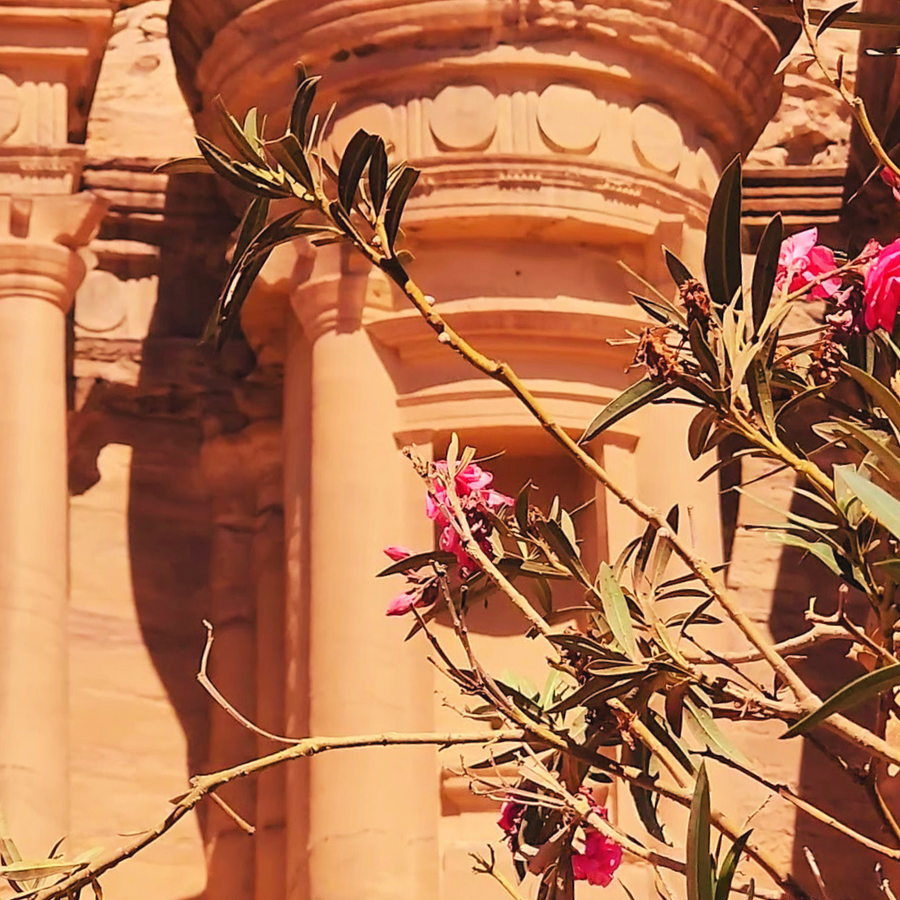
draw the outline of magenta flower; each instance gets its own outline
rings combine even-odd
[[[587,825],[584,851],[580,854],[573,854],[571,858],[574,880],[587,880],[591,885],[606,887],[612,882],[615,873],[622,861],[622,847],[595,829]]]
[[[512,799],[507,799],[501,806],[501,814],[497,824],[507,836],[512,837],[517,834],[525,811],[524,805]]]
[[[880,174],[881,180],[891,188],[893,196],[898,203],[900,203],[900,178],[891,170],[885,167],[881,170]]]
[[[473,536],[485,553],[492,555],[489,540],[493,527],[488,513],[495,513],[502,508],[513,504],[514,500],[490,487],[493,481],[493,474],[482,469],[477,464],[470,464],[458,472],[454,479],[454,486]],[[426,515],[442,529],[439,539],[439,545],[442,549],[455,555],[463,578],[467,578],[479,568],[474,559],[468,554],[460,537],[445,511],[450,511],[450,501],[445,487],[437,482],[426,496]],[[434,464],[437,471],[446,476],[448,470],[446,461],[440,461]]]
[[[865,310],[865,325],[870,331],[880,326],[891,332],[893,328],[900,302],[900,238],[883,248],[875,260],[868,269],[865,276],[864,298]]]
[[[388,547],[384,548],[383,552],[393,561],[399,561],[407,558],[413,555],[411,550],[405,547],[392,545]]]
[[[815,227],[792,236],[784,240],[781,247],[775,285],[778,290],[786,289],[789,294],[800,290],[820,276],[835,270],[837,266],[832,250],[822,245],[817,245],[818,231]],[[822,299],[833,296],[840,287],[842,281],[838,275],[815,284],[810,290],[808,296],[812,299]]]

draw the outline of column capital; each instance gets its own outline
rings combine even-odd
[[[91,194],[83,193],[74,195],[0,196],[0,296],[26,296],[44,299],[58,306],[65,314],[71,306],[75,293],[87,270],[90,256],[84,248],[96,233],[108,206],[108,201]]]

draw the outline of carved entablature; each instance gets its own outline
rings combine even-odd
[[[112,19],[113,5],[105,0],[51,0],[30,5],[26,2],[0,7],[0,146],[31,146],[60,147],[70,142],[83,142],[87,116]]]
[[[514,219],[523,230],[535,219],[551,240],[557,236],[549,223],[555,220],[568,240],[572,226],[582,227],[581,239],[593,243],[640,241],[671,215],[684,215],[687,227],[700,227],[724,161],[748,148],[778,104],[779,86],[771,74],[779,58],[778,43],[757,17],[733,0],[676,0],[662,5],[640,0],[582,3],[413,0],[305,3],[302,12],[286,0],[239,4],[232,13],[188,0],[174,0],[169,29],[177,67],[194,101],[199,128],[216,139],[223,139],[210,102],[219,93],[238,116],[253,104],[267,111],[272,133],[283,127],[299,57],[311,71],[324,76],[318,91],[321,109],[337,104],[327,140],[338,154],[359,127],[383,135],[392,145],[395,159],[405,159],[424,171],[406,222],[414,229],[473,228],[473,220]]]

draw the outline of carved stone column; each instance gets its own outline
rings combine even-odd
[[[89,195],[18,198],[0,197],[0,441],[0,801],[13,835],[26,854],[40,855],[68,831],[68,678],[66,645],[68,578],[68,494],[67,490],[65,318],[87,267],[81,251],[98,225],[106,205]]]
[[[628,383],[629,352],[606,342],[648,324],[628,301],[628,289],[639,289],[616,264],[623,259],[656,286],[672,291],[661,253],[664,243],[699,272],[706,215],[723,163],[749,147],[778,103],[778,42],[753,14],[732,0],[677,0],[662,7],[634,0],[573,3],[509,0],[362,0],[349,4],[332,0],[204,2],[173,0],[169,29],[176,65],[201,131],[222,140],[211,99],[218,93],[238,116],[253,104],[268,113],[273,135],[282,124],[294,88],[297,57],[319,75],[321,108],[337,103],[324,145],[338,157],[357,128],[377,133],[422,173],[403,223],[414,276],[456,328],[482,350],[511,362],[562,426],[577,435],[598,409]],[[298,603],[294,653],[308,652],[309,726],[314,734],[422,726],[427,719],[426,683],[379,609],[393,588],[373,581],[384,543],[419,546],[434,539],[396,445],[419,439],[440,450],[454,429],[481,450],[507,448],[510,472],[533,463],[571,496],[581,489],[578,477],[508,392],[450,355],[392,287],[344,249],[327,247],[291,298],[300,321],[289,346],[286,394],[305,406],[285,406],[286,461],[290,603]],[[434,897],[438,871],[447,896],[491,890],[473,879],[467,854],[473,840],[497,839],[493,817],[447,800],[438,814],[436,773],[395,752],[330,756],[311,760],[309,791],[309,894],[317,900],[373,895]],[[697,468],[673,441],[687,429],[685,416],[668,411],[631,421],[597,451],[651,503],[688,502],[697,506],[697,536],[704,555],[721,553],[715,487],[693,488]],[[628,519],[598,504],[596,552],[627,531]],[[296,658],[288,706],[302,718],[306,683]],[[303,897],[303,859],[289,860],[289,897]],[[299,777],[288,814],[301,820],[306,799]],[[494,632],[479,635],[495,662],[503,651]],[[426,849],[438,834],[441,862]]]

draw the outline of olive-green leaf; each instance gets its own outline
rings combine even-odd
[[[779,212],[769,222],[761,238],[754,264],[751,286],[752,318],[754,327],[754,335],[758,334],[768,311],[776,279],[781,245],[783,237],[783,221]]]
[[[266,147],[283,169],[311,193],[314,189],[314,185],[312,173],[300,142],[294,134],[289,133],[276,140],[267,142]]]
[[[864,478],[857,472],[846,470],[842,472],[842,478],[845,483],[865,506],[876,520],[890,531],[895,537],[900,538],[900,502],[881,488]]]
[[[851,365],[844,361],[840,367],[845,373],[855,380],[882,410],[892,424],[896,436],[900,437],[900,399],[886,386],[863,370]]]
[[[663,247],[666,265],[676,285],[680,287],[685,283],[695,278],[685,264],[671,251],[667,248]]]
[[[705,408],[699,411],[690,424],[688,432],[688,447],[691,458],[696,460],[702,455],[706,448],[706,443],[712,427],[717,420],[716,410]]]
[[[724,734],[709,712],[698,705],[689,695],[685,700],[684,706],[689,727],[696,738],[714,752],[747,767],[752,767],[752,763]]]
[[[672,390],[674,386],[666,383],[657,383],[645,378],[628,387],[608,404],[592,421],[579,439],[578,444],[585,444],[592,440],[603,431],[621,419],[647,404],[659,399]]]
[[[291,110],[289,122],[289,132],[295,136],[302,146],[306,147],[306,125],[309,111],[315,95],[317,84],[322,76],[312,76],[303,80],[296,91]]]
[[[711,820],[709,784],[705,763],[699,768],[691,804],[686,845],[686,878],[687,900],[713,900],[713,876],[710,853],[710,828]]]
[[[629,657],[633,660],[638,660],[637,650],[630,610],[624,594],[608,564],[604,561],[600,566],[598,579],[603,609],[606,618],[614,637]]]
[[[741,250],[740,241],[741,219],[741,159],[737,155],[724,171],[711,205],[707,226],[704,260],[708,289],[713,302],[720,307],[727,306],[741,287]]]
[[[152,172],[170,175],[193,173],[211,174],[211,166],[204,157],[186,157],[171,160],[163,163],[155,167]]]
[[[368,163],[377,140],[376,136],[370,134],[363,129],[359,129],[349,141],[341,159],[338,176],[338,198],[342,207],[348,212],[352,209],[354,200],[360,179],[367,163]]]
[[[741,854],[752,832],[748,830],[736,839],[722,863],[716,882],[714,900],[728,900],[733,880]]]
[[[850,0],[832,9],[822,18],[816,30],[816,38],[820,37],[824,32],[842,16],[851,10],[856,4],[857,0]]]
[[[383,138],[377,137],[373,149],[370,160],[368,177],[370,195],[372,200],[374,216],[379,216],[387,193],[388,162],[385,144]]]
[[[697,319],[690,324],[689,335],[689,342],[693,353],[702,371],[714,386],[718,386],[720,373],[717,361],[706,339],[701,324]]]
[[[399,229],[402,213],[406,203],[414,187],[419,176],[419,171],[406,166],[401,172],[390,191],[385,214],[385,230],[390,248],[393,248]]]
[[[867,700],[900,683],[900,662],[865,674],[843,687],[826,699],[818,709],[797,721],[780,738],[785,739],[794,737],[807,731],[832,715],[849,709]]]

